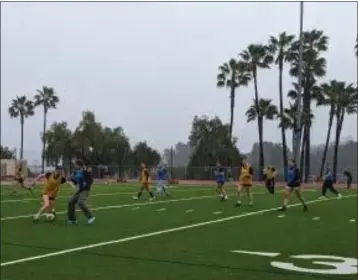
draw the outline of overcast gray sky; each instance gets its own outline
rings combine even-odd
[[[59,110],[49,112],[49,124],[55,121],[67,121],[73,130],[78,123],[83,110],[95,110],[97,119],[107,126],[122,126],[133,144],[144,139],[154,147],[161,150],[180,141],[187,141],[193,115],[218,115],[225,123],[229,121],[229,95],[227,90],[216,88],[217,67],[244,49],[251,43],[266,43],[269,37],[283,31],[299,34],[299,3],[94,3],[49,3],[1,3],[1,143],[12,147],[20,145],[20,121],[10,119],[7,112],[8,105],[14,96],[25,94],[30,97],[44,85],[54,87],[61,100]],[[352,49],[357,35],[357,3],[305,3],[304,29],[322,29],[330,37],[329,50],[326,54],[328,65],[326,80],[337,79],[357,83],[357,63]],[[234,134],[239,137],[239,148],[246,153],[258,139],[256,124],[246,124],[244,114],[253,97],[253,84],[238,90],[235,113]],[[25,157],[34,158],[41,151],[40,134],[42,127],[42,111],[38,110],[37,115],[25,122]],[[278,70],[275,68],[259,72],[259,96],[278,102]],[[323,143],[326,132],[328,111],[324,109],[315,109],[316,118],[313,125],[312,138],[313,144]],[[345,118],[342,137],[352,136],[356,140],[357,130],[357,115]],[[280,133],[275,122],[265,122],[264,140],[280,142]],[[286,74],[284,80],[284,92],[289,91],[292,79]]]

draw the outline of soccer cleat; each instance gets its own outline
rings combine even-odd
[[[308,207],[309,206],[305,205],[303,207],[303,212],[307,212],[308,211]]]
[[[238,201],[235,205],[236,207],[240,207],[241,205],[241,201]]]
[[[287,208],[286,206],[283,206],[277,210],[280,211],[284,212],[288,209]]]
[[[92,218],[89,218],[87,222],[88,224],[92,224],[95,220],[95,217],[90,217]]]
[[[68,223],[68,224],[73,225],[77,224],[77,221],[76,220],[74,221],[69,220]]]
[[[337,198],[339,199],[343,198],[342,197],[341,193],[338,193]]]
[[[132,199],[134,200],[138,200],[138,197],[137,196],[133,196]]]
[[[40,218],[37,214],[36,216],[33,217],[33,223],[35,223],[39,222]]]

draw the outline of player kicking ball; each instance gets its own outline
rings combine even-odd
[[[149,170],[147,169],[145,163],[141,163],[141,171],[139,180],[141,185],[139,192],[138,192],[137,196],[133,196],[133,199],[136,200],[140,199],[144,190],[148,192],[150,197],[149,199],[150,201],[155,199],[154,195],[150,189],[150,185],[151,181],[150,174]]]
[[[62,175],[62,171],[61,167],[57,166],[54,172],[50,172],[39,175],[33,182],[31,185],[34,187],[38,180],[45,179],[43,187],[42,200],[43,202],[41,207],[38,211],[33,218],[33,222],[39,222],[40,218],[43,213],[48,217],[50,221],[54,221],[56,216],[55,209],[55,201],[60,185],[66,183],[66,179]]]
[[[225,177],[224,170],[219,161],[216,164],[216,169],[215,167],[214,173],[216,181],[217,186],[216,191],[220,196],[222,201],[226,201],[228,198],[228,196],[224,188],[225,181]]]

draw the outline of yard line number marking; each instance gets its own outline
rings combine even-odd
[[[312,264],[330,267],[328,268],[321,268],[319,269],[307,268],[296,265],[292,262],[288,262],[274,261],[270,262],[270,265],[276,268],[298,272],[309,273],[323,274],[332,275],[350,275],[358,273],[358,269],[357,264],[358,260],[354,258],[326,255],[302,254],[298,255],[292,255],[288,257],[294,259],[300,259],[311,260]],[[240,250],[230,251],[235,253],[255,255],[269,257],[276,257],[280,255],[280,253],[256,252],[246,251]]]
[[[158,236],[163,234],[175,232],[182,231],[194,228],[202,227],[208,225],[220,223],[249,216],[252,216],[269,212],[275,211],[279,208],[270,208],[266,209],[247,213],[239,215],[231,216],[219,219],[202,222],[179,227],[172,228],[164,230],[147,233],[146,234],[136,235],[130,237],[102,242],[92,244],[78,247],[70,249],[61,250],[56,252],[39,255],[37,255],[30,257],[13,260],[14,261],[2,262],[0,265],[2,267],[21,263],[52,257],[71,253],[85,250],[114,244],[124,243],[136,240],[154,236]],[[331,201],[333,199],[322,200],[318,199],[316,200],[308,201],[307,204],[311,204],[316,203],[327,201]],[[287,207],[292,207],[301,206],[301,202],[296,204],[293,204]],[[342,197],[342,199],[351,197],[355,197],[358,195],[349,195]]]

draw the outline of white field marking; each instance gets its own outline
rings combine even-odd
[[[157,204],[163,204],[167,203],[184,201],[197,200],[216,197],[216,195],[212,195],[210,196],[203,196],[184,198],[180,199],[176,199],[160,201],[151,202],[135,203],[130,204],[114,205],[105,206],[92,208],[91,210],[96,210],[94,211],[101,210],[116,209],[128,207],[139,206],[143,206]],[[33,215],[21,215],[17,216],[2,217],[0,221],[11,220],[17,220],[17,219],[33,217]],[[252,193],[255,195],[259,195],[266,194],[266,192],[262,192],[258,193]],[[68,212],[64,211],[60,211],[55,214],[65,214]],[[80,212],[80,209],[76,211]]]
[[[315,221],[320,219],[320,217],[313,217],[312,220]]]
[[[189,209],[185,211],[185,213],[189,213],[194,211],[194,209]]]
[[[224,213],[221,211],[217,211],[212,213],[215,215],[218,215]]]
[[[270,212],[277,211],[278,207],[274,208],[270,208],[239,215],[231,216],[227,217],[188,225],[179,227],[172,228],[164,230],[152,232],[144,234],[136,235],[125,238],[101,242],[69,249],[61,250],[56,252],[39,255],[13,260],[14,261],[2,262],[0,265],[1,267],[16,264],[47,258],[81,251],[94,248],[115,244],[124,243],[149,237],[157,236],[169,233],[187,230],[189,229],[202,227],[208,225],[220,223],[245,217],[252,216],[264,213]],[[308,201],[305,203],[310,204],[333,200],[332,199],[322,200],[317,199],[317,200]],[[301,206],[301,203],[293,204],[287,207],[294,207]],[[351,197],[355,197],[358,195],[349,195],[342,197],[342,199]]]
[[[133,211],[138,210],[141,208],[139,207],[136,207],[132,208]]]
[[[349,222],[353,223],[357,221],[355,219],[351,219],[350,218]]]
[[[148,202],[136,203],[128,204],[116,205],[112,205],[100,207],[96,207],[91,209],[96,211],[100,210],[117,209],[127,207],[144,206],[158,204],[163,204],[175,202],[187,201],[205,199],[210,198],[214,198],[217,196],[200,196],[196,197],[192,197],[179,199],[166,200],[162,201]],[[33,217],[33,215],[19,215],[21,216],[17,216],[3,217],[2,216],[1,221],[10,220],[14,220],[18,219],[25,218]],[[59,211],[61,212],[57,212],[57,214],[65,214],[68,212],[66,211]]]
[[[37,201],[41,200],[40,193],[38,198],[30,198],[18,199],[0,200],[0,204],[7,203],[17,203],[19,202],[24,203],[32,201]],[[126,192],[122,191],[122,192],[101,193],[95,193],[90,195],[91,197],[104,196],[126,195],[133,195],[136,191],[134,188],[133,192],[128,192],[128,189]],[[213,188],[209,188],[203,187],[204,188],[182,189],[174,189],[170,191],[175,192],[193,192],[202,191],[204,192],[213,190]],[[70,191],[67,196],[63,195],[56,198],[61,199],[63,198],[68,199],[71,194]],[[304,190],[304,192],[311,192],[315,191],[313,190],[307,189],[309,190]],[[264,193],[253,193],[256,194],[266,194]]]
[[[279,218],[284,218],[285,216],[285,214],[281,214],[281,215],[276,216]]]
[[[32,201],[37,201],[41,199],[39,194],[39,197],[37,198],[31,198],[17,199],[1,200],[0,203],[17,203],[19,202],[24,203]],[[105,193],[101,193],[91,194],[91,197],[104,196],[126,195],[132,195],[137,191],[133,190],[133,192],[117,192]],[[191,189],[180,189],[176,190],[171,190],[174,192],[192,192],[201,191],[205,192],[208,191],[212,191],[212,189],[199,189],[195,190]],[[71,195],[69,192],[67,196],[59,196],[56,198],[60,199],[64,198],[68,199]]]
[[[162,212],[168,210],[166,208],[163,208],[155,210],[158,212]]]
[[[254,252],[242,250],[233,250],[229,252],[236,253],[245,254],[261,256],[272,257],[276,257],[280,255],[280,253],[276,253],[262,252]]]

